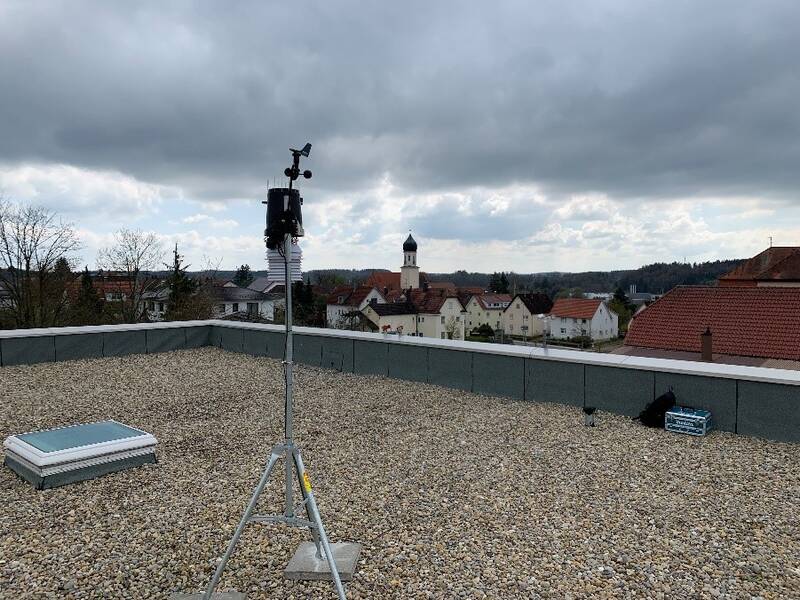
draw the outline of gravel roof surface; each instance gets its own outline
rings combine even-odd
[[[348,585],[348,598],[526,598],[681,597],[783,598],[800,597],[800,447],[715,432],[704,440],[646,429],[622,417],[599,413],[597,428],[585,428],[579,409],[480,396],[417,383],[325,371],[301,366],[298,370],[296,430],[329,535],[333,541],[360,541],[364,546],[355,580]],[[281,362],[204,348],[200,350],[0,369],[0,435],[109,418],[151,431],[159,440],[159,463],[40,493],[5,468],[0,469],[0,597],[167,598],[172,591],[193,592],[205,587],[261,472],[271,446],[282,438]],[[331,584],[283,581],[282,570],[305,532],[275,525],[250,525],[229,564],[220,589],[246,591],[248,598],[334,598]],[[280,510],[282,478],[278,475],[263,496],[262,510]]]

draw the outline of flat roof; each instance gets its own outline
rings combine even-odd
[[[788,568],[800,553],[796,521],[800,508],[800,456],[797,446],[717,432],[700,439],[645,428],[627,418],[599,412],[595,428],[584,427],[580,408],[477,395],[421,383],[296,366],[296,434],[331,541],[359,541],[364,545],[354,581],[347,586],[353,597],[547,597],[616,595],[651,596],[658,590],[675,597],[696,597],[716,588],[722,596],[789,597],[800,585],[800,574]],[[0,469],[2,516],[0,587],[9,597],[66,593],[167,598],[171,592],[197,592],[207,584],[242,512],[273,445],[283,440],[282,362],[209,348],[168,353],[0,368],[0,436],[57,426],[67,419],[86,421],[111,419],[136,425],[158,437],[158,463],[43,492],[37,492],[6,468]],[[276,525],[250,525],[223,578],[221,588],[242,591],[250,598],[333,598],[330,583],[284,581],[281,571],[306,533]],[[263,495],[263,508],[282,506],[281,469]]]

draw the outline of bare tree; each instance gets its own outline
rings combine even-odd
[[[163,254],[163,249],[160,242],[154,233],[149,233],[138,230],[121,229],[115,233],[114,245],[100,250],[97,259],[98,266],[106,271],[117,271],[128,284],[129,292],[123,300],[122,305],[122,315],[125,322],[134,323],[140,319],[143,313],[143,294],[156,286],[158,281],[149,275],[161,262]]]
[[[445,325],[445,330],[447,339],[461,339],[461,332],[459,324],[454,316],[450,316],[447,321]]]
[[[9,309],[15,327],[40,327],[58,325],[67,302],[66,286],[69,282],[70,263],[74,260],[71,255],[80,249],[81,245],[72,224],[63,222],[54,211],[41,207],[11,203],[0,197],[0,280],[10,298]]]

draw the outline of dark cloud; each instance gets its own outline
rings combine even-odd
[[[792,0],[751,3],[669,1],[654,3],[590,0],[565,6],[512,2],[496,4],[316,2],[298,3],[52,3],[4,2],[0,10],[0,162],[59,162],[84,167],[118,170],[149,182],[183,186],[190,198],[213,200],[259,196],[265,179],[279,174],[287,159],[286,145],[313,141],[314,190],[356,194],[389,173],[393,183],[409,193],[532,182],[555,194],[590,191],[623,198],[753,194],[791,199],[800,187],[800,114],[797,110],[800,4]],[[474,224],[453,221],[453,229],[472,232]]]

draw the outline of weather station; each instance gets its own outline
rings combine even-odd
[[[308,180],[313,176],[310,170],[300,170],[300,158],[309,156],[311,144],[307,143],[301,150],[291,149],[292,163],[284,172],[289,181],[287,188],[272,188],[268,190],[265,237],[266,245],[269,251],[277,250],[282,258],[286,299],[284,375],[284,440],[273,447],[266,465],[249,502],[205,592],[191,597],[214,598],[243,598],[239,593],[214,594],[217,586],[246,526],[252,523],[273,523],[309,529],[311,541],[301,543],[284,571],[284,577],[288,579],[319,580],[331,579],[340,600],[346,599],[343,581],[352,579],[361,548],[359,543],[331,543],[326,533],[312,487],[312,479],[304,465],[300,448],[295,444],[293,426],[293,344],[292,321],[292,282],[298,279],[299,274],[292,265],[293,247],[304,234],[301,208],[304,201],[293,184],[301,176]],[[281,459],[284,464],[284,511],[280,514],[256,514],[258,501],[271,475]],[[299,490],[299,504],[295,506],[296,490]]]

